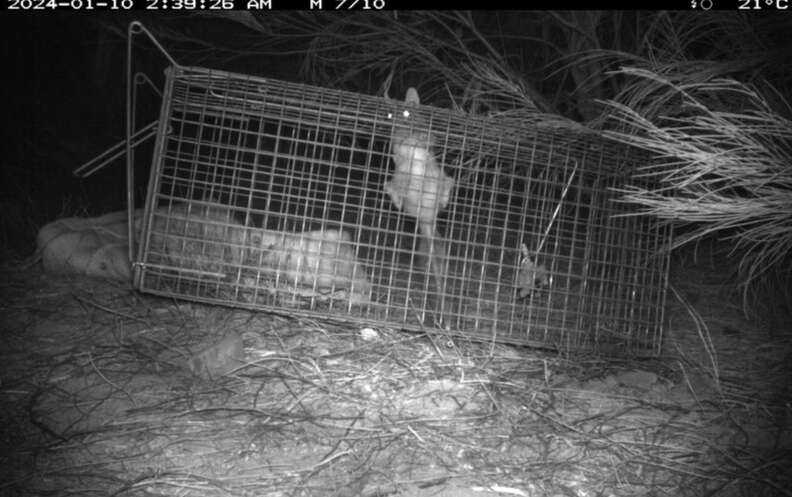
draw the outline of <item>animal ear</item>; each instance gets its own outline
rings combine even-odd
[[[420,99],[417,91],[414,87],[410,87],[407,91],[405,99],[406,104],[416,105],[420,105]]]

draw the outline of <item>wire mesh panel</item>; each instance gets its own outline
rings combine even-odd
[[[572,350],[589,350],[652,353],[660,347],[668,258],[655,256],[659,248],[671,235],[616,201],[612,188],[624,186],[631,159],[627,149],[567,128],[546,129],[526,124],[505,126],[496,121],[416,105],[415,100],[397,101],[196,68],[169,69],[136,266],[135,286],[146,292],[206,302],[415,330],[438,330],[471,338]]]

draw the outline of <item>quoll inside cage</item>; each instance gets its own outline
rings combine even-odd
[[[576,350],[612,348],[641,353],[659,350],[668,260],[657,252],[672,234],[617,202],[611,188],[625,185],[634,157],[631,151],[585,132],[473,117],[417,104],[417,100],[397,101],[198,68],[169,68],[135,272],[135,284],[141,291],[205,302],[415,330],[437,330],[477,339]]]

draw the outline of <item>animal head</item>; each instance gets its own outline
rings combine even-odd
[[[409,170],[415,168],[422,168],[427,162],[432,160],[431,142],[428,132],[422,130],[422,121],[415,111],[420,103],[420,98],[416,88],[410,87],[407,91],[404,102],[404,106],[398,111],[388,116],[393,120],[393,127],[391,139],[391,150],[397,169]]]

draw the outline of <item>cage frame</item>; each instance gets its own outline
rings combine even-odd
[[[651,318],[650,329],[645,330],[641,336],[630,329],[618,330],[609,336],[604,324],[603,312],[585,314],[579,312],[572,318],[567,319],[567,310],[562,310],[561,325],[548,329],[536,331],[529,329],[525,331],[525,336],[516,336],[513,323],[506,334],[498,326],[499,316],[486,319],[480,316],[473,317],[476,323],[472,330],[459,325],[463,321],[458,314],[456,320],[447,318],[443,311],[438,320],[436,309],[427,309],[427,296],[423,295],[418,301],[424,304],[423,308],[403,305],[397,308],[401,317],[395,317],[396,311],[383,318],[371,313],[363,312],[353,315],[357,308],[351,301],[351,289],[347,294],[346,304],[337,304],[336,309],[344,312],[328,313],[327,309],[311,303],[307,309],[300,307],[294,308],[275,301],[263,304],[255,300],[251,302],[240,298],[220,298],[208,291],[194,294],[184,291],[174,291],[165,284],[158,286],[147,283],[147,278],[157,266],[157,262],[151,258],[152,239],[159,217],[157,201],[163,199],[159,192],[166,156],[171,138],[169,133],[173,132],[173,107],[179,82],[194,76],[212,81],[221,81],[254,85],[258,89],[264,88],[306,95],[319,95],[320,99],[329,102],[342,102],[347,104],[331,108],[337,111],[336,122],[340,122],[356,113],[367,116],[362,122],[376,121],[380,116],[397,114],[405,110],[404,104],[387,100],[386,99],[308,85],[285,82],[272,79],[197,67],[189,67],[178,65],[171,59],[171,64],[166,70],[166,82],[163,94],[151,167],[146,194],[143,222],[140,228],[137,247],[133,264],[133,283],[135,288],[142,292],[157,295],[180,298],[204,303],[226,305],[254,310],[293,315],[302,317],[324,319],[359,326],[381,326],[406,330],[444,334],[479,341],[493,341],[511,344],[553,349],[568,353],[577,352],[596,352],[601,354],[622,356],[626,353],[630,355],[647,356],[658,355],[661,349],[665,320],[664,311],[668,278],[669,255],[661,250],[661,245],[668,245],[673,235],[669,226],[658,225],[648,218],[641,216],[622,207],[621,211],[616,210],[612,219],[623,220],[615,222],[639,223],[646,232],[656,231],[653,250],[657,252],[653,257],[654,265],[649,269],[652,273],[651,281],[653,286],[651,290],[653,297],[648,305],[657,307]],[[501,154],[507,140],[527,141],[526,136],[534,136],[529,169],[535,166],[539,160],[536,155],[552,156],[554,152],[549,151],[562,147],[567,157],[565,175],[560,175],[561,180],[553,187],[559,192],[556,204],[549,196],[543,200],[544,204],[542,214],[546,222],[545,225],[532,231],[533,243],[530,249],[524,242],[508,248],[516,251],[519,256],[509,263],[509,276],[513,281],[527,274],[539,280],[544,276],[552,286],[559,279],[557,267],[548,267],[538,258],[544,243],[558,245],[558,235],[554,238],[550,235],[559,216],[559,212],[564,210],[564,202],[570,187],[578,177],[590,178],[592,174],[610,178],[627,178],[629,174],[629,166],[648,159],[638,151],[629,147],[611,142],[594,132],[572,123],[559,123],[558,118],[542,121],[543,116],[537,115],[537,125],[527,126],[524,122],[516,123],[500,120],[478,116],[469,116],[429,106],[420,106],[411,110],[429,117],[430,125],[419,130],[433,135],[433,146],[442,141],[442,151],[437,153],[438,159],[444,168],[448,169],[447,159],[451,154],[447,150],[458,150],[461,157],[466,149],[464,144],[483,143],[483,138],[476,143],[473,134],[455,135],[449,132],[443,137],[440,129],[444,126],[449,130],[452,123],[460,124],[467,130],[476,130],[481,134],[483,129],[498,130],[500,141],[496,140],[496,146]],[[218,235],[214,238],[226,236],[236,237],[240,239],[220,249],[223,254],[238,250],[242,254],[230,257],[240,265],[244,265],[242,260],[251,249],[249,240],[257,236],[259,241],[271,235],[266,228],[250,226],[249,221],[253,214],[267,216],[261,209],[251,209],[249,204],[245,216],[245,222],[239,226],[231,214],[227,219],[228,223],[214,222],[195,228],[200,234]],[[616,167],[608,166],[594,173],[585,163],[587,148],[591,154],[599,154],[600,158],[608,152],[621,154],[621,161],[615,161]],[[376,197],[380,207],[376,214],[390,218],[388,227],[410,225],[409,216],[387,204],[382,198]],[[212,198],[211,194],[202,200],[190,197],[173,197],[184,201],[200,203],[209,212],[213,209],[238,209],[236,203]],[[582,292],[575,294],[570,290],[571,271],[573,255],[569,253],[569,269],[567,269],[567,290],[558,293],[567,303],[574,298],[587,299]],[[171,213],[163,217],[182,227],[182,235],[189,234],[193,239],[197,233],[191,233],[189,213],[185,219]],[[612,189],[613,184],[599,192],[595,191],[595,185],[604,186],[595,181],[589,192],[591,198],[602,195],[619,207]],[[393,172],[388,167],[392,161],[389,152],[379,151],[381,167],[385,161],[387,172],[380,171],[375,176],[381,180],[392,176]],[[233,88],[226,93],[228,108],[240,103],[237,99],[249,95],[253,91],[249,88],[238,93]],[[448,214],[452,219],[445,224],[446,229],[459,227],[461,222],[458,218],[465,212],[459,203],[453,207],[459,209]],[[606,296],[601,288],[599,301],[595,298],[588,304],[600,309],[614,304],[607,299],[614,300],[613,295]],[[242,98],[243,115],[247,112],[255,114],[255,106],[262,103],[260,94],[247,101]],[[553,143],[546,146],[546,151],[536,151],[536,137],[553,135]],[[523,312],[530,314],[536,307],[533,291],[529,291],[523,298],[528,302]],[[393,137],[372,133],[371,143],[380,140],[380,148],[388,146],[386,142]],[[487,213],[488,225],[493,225],[497,216],[495,209],[489,209]],[[361,245],[361,236],[355,233],[350,241],[355,245],[355,255]],[[629,288],[630,292],[626,299],[634,298],[641,290],[640,285],[635,285]],[[327,219],[320,219],[320,230],[328,232],[332,229]],[[457,182],[462,182],[462,168],[456,168],[451,174]],[[597,284],[604,288],[606,277],[602,276],[599,281],[591,280],[581,286]],[[468,277],[466,281],[479,285],[479,294],[476,298],[481,299],[483,284]],[[172,266],[165,267],[165,271],[175,269],[179,272],[189,272],[189,268]],[[593,320],[597,328],[585,328],[582,324],[586,319]],[[346,240],[340,240],[336,245],[336,257],[342,250]],[[412,254],[402,253],[398,256],[407,255],[416,258],[416,242],[412,241]],[[598,248],[584,242],[583,250],[593,252]],[[363,264],[370,272],[374,264],[363,258]],[[362,214],[353,228],[363,229]],[[233,290],[239,296],[241,280],[238,279]],[[279,258],[274,264],[277,273],[278,268],[283,269],[283,264]],[[349,227],[349,223],[343,223],[338,229],[342,239],[344,227]],[[485,188],[477,190],[472,186],[467,190],[480,195]],[[572,238],[576,243],[582,239],[582,235],[573,233]],[[424,294],[431,293],[425,281],[430,278],[425,278],[420,283],[426,287]],[[472,256],[461,257],[463,264],[472,261]],[[569,134],[571,130],[576,130],[577,134],[571,137],[562,137],[565,133]],[[631,268],[633,272],[627,275],[634,279],[638,277],[635,268]],[[494,197],[502,193],[494,189],[488,193]],[[371,144],[368,152],[370,158],[376,146]],[[555,304],[548,303],[545,310],[547,314],[551,314],[550,307]],[[492,323],[489,330],[486,325],[478,325],[479,321]],[[375,262],[381,265],[387,260],[383,256]],[[401,237],[400,244],[411,237],[408,234]],[[316,295],[309,294],[309,301],[316,302]],[[240,111],[236,108],[232,111],[228,109],[228,116]],[[191,243],[200,243],[198,240],[193,242],[184,242],[182,246],[187,247]],[[373,123],[374,128],[381,125],[387,127],[387,123]],[[500,267],[498,278],[507,271]],[[593,258],[587,256],[589,260],[583,264],[593,264]],[[370,162],[362,166],[364,169],[373,167]],[[298,233],[297,231],[281,229],[285,233]],[[504,242],[494,248],[505,249]],[[537,326],[537,322],[529,322],[528,327]],[[372,109],[377,109],[374,114],[364,114]],[[629,320],[619,315],[620,323]],[[318,129],[321,119],[328,119],[326,115],[316,122]],[[253,185],[249,188],[251,197],[255,189]],[[634,308],[629,308],[624,313],[635,312]],[[273,168],[276,161],[275,152],[273,152]],[[259,162],[252,162],[253,168],[258,167]],[[611,241],[610,247],[615,248],[617,243]],[[331,311],[335,299],[331,296]],[[515,314],[514,308],[510,308],[511,316]],[[347,204],[345,196],[344,208],[354,203]],[[541,293],[543,289],[536,287],[536,292]],[[417,319],[410,319],[410,314],[414,314]],[[549,328],[549,317],[544,325]],[[381,286],[381,277],[375,284]],[[273,242],[269,247],[277,246],[277,242]],[[169,251],[166,240],[163,246]],[[391,300],[387,300],[386,305],[391,306]],[[582,158],[574,155],[582,152]],[[462,270],[470,274],[474,270]],[[387,291],[395,291],[393,285]],[[411,289],[407,288],[408,300]],[[546,169],[550,169],[550,158]],[[525,175],[531,177],[531,170]],[[471,207],[474,203],[469,203],[466,207]],[[304,221],[303,230],[308,225]],[[376,250],[370,246],[365,246],[371,250]],[[318,141],[315,146],[322,147]],[[606,258],[615,256],[605,254]],[[514,152],[514,157],[518,156],[518,152]],[[650,312],[642,308],[641,312]],[[363,195],[364,204],[367,198]],[[395,266],[389,269],[396,271]],[[623,270],[620,275],[626,276]],[[301,297],[305,294],[294,294]],[[299,284],[295,283],[295,291]],[[488,261],[481,263],[486,266]],[[496,311],[499,304],[495,303]],[[317,290],[315,283],[313,291]],[[483,248],[484,253],[489,249]],[[173,219],[182,219],[174,222]],[[286,244],[281,252],[285,251]],[[526,187],[529,192],[531,187]],[[509,285],[504,284],[504,289]],[[440,296],[441,301],[445,296]],[[237,119],[236,115],[231,119]],[[350,156],[354,153],[350,150]],[[368,208],[364,205],[360,208]],[[546,265],[552,266],[552,262]],[[501,283],[495,283],[496,287]],[[479,305],[477,312],[481,310]],[[344,298],[338,299],[343,302]],[[282,138],[278,136],[275,140]],[[580,204],[576,208],[580,209]],[[240,274],[244,271],[240,269]],[[541,282],[536,285],[541,286]]]

